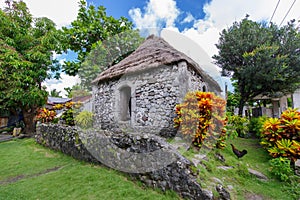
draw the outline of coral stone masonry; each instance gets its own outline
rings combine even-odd
[[[182,156],[161,138],[151,134],[118,134],[102,130],[95,130],[83,131],[74,127],[60,125],[58,124],[41,124],[37,126],[36,141],[41,144],[52,149],[60,151],[77,159],[100,164],[104,164],[115,169],[124,171],[134,179],[139,180],[148,186],[160,189],[164,191],[168,190],[172,190],[179,194],[181,197],[193,200],[211,199],[201,187],[193,174],[191,169],[192,163]],[[172,155],[172,159],[162,154]],[[170,160],[165,163],[164,160]],[[161,156],[157,156],[158,152]],[[145,158],[147,154],[147,160]]]
[[[149,36],[138,49],[122,61],[103,72],[94,81],[93,92],[95,121],[95,125],[103,129],[122,129],[137,132],[141,131],[163,136],[168,137],[174,136],[177,133],[173,127],[174,111],[175,105],[181,103],[186,93],[193,90],[210,91],[220,94],[221,90],[218,84],[208,75],[204,72],[198,64],[184,54],[176,50],[162,39],[154,36]]]

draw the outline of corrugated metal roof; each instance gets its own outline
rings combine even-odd
[[[66,98],[52,97],[48,97],[47,103],[50,104],[61,104],[71,101],[71,98]]]

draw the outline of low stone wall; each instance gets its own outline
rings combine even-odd
[[[65,154],[69,155],[75,158],[76,159],[94,163],[99,164],[101,164],[98,160],[93,157],[81,141],[79,137],[78,131],[75,127],[58,125],[59,124],[38,124],[36,128],[36,133],[35,138],[37,142],[38,143],[42,145],[58,151],[60,151]]]
[[[178,193],[181,197],[191,199],[212,199],[201,188],[191,170],[191,162],[178,153],[171,146],[158,136],[145,134],[114,134],[110,132],[102,130],[97,130],[84,131],[71,127],[54,124],[39,124],[37,127],[36,141],[41,144],[52,149],[58,150],[64,153],[72,156],[77,159],[100,164],[122,171],[128,174],[133,178],[141,181],[148,186],[162,189],[163,191],[168,190],[172,190]]]

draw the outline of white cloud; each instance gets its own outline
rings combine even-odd
[[[144,9],[144,14],[140,8],[136,8],[129,10],[129,14],[138,29],[143,30],[147,30],[147,29],[151,32],[149,33],[154,33],[161,29],[165,27],[174,27],[175,25],[175,21],[178,16],[180,12],[176,5],[176,1],[174,0],[150,0],[147,4],[147,5]]]
[[[211,2],[205,5],[203,9],[205,13],[205,18],[196,20],[193,27],[189,29],[185,29],[182,33],[195,41],[204,48],[207,53],[211,56],[217,53],[217,49],[215,45],[218,41],[219,37],[219,33],[225,28],[230,27],[234,21],[239,21],[244,18],[245,18],[246,14],[250,15],[249,19],[256,21],[264,21],[269,22],[278,1],[262,0],[255,0],[251,1],[245,0],[212,0]],[[281,1],[273,18],[272,21],[278,25],[281,23],[285,15],[292,4],[294,0],[284,0],[286,1]],[[283,23],[285,24],[292,19],[300,20],[300,15],[298,11],[300,10],[300,2],[296,2],[287,16]]]
[[[187,13],[186,19],[185,17],[181,23],[189,23],[195,20],[195,19],[191,13]]]
[[[44,82],[43,85],[47,87],[47,91],[49,92],[54,89],[56,89],[56,91],[61,91],[60,96],[61,94],[64,98],[65,97],[67,96],[67,92],[63,89],[68,87],[73,88],[71,87],[77,83],[80,83],[80,78],[79,80],[78,76],[71,76],[67,75],[64,73],[61,74],[61,79],[57,80],[55,79],[51,79]]]
[[[254,0],[250,1],[246,0],[214,0],[208,4],[204,7],[204,11],[206,14],[206,20],[214,23],[216,27],[220,28],[224,28],[231,25],[233,21],[238,21],[245,17],[246,14],[250,15],[250,19],[257,21],[266,20],[268,21],[270,19],[278,1],[262,0]],[[272,21],[279,25],[281,22],[294,0],[286,0],[280,2],[276,12]],[[296,2],[292,8],[285,21],[289,20],[293,18],[299,18],[300,16],[299,12],[300,8],[300,2]]]
[[[215,45],[218,41],[219,35],[219,31],[217,28],[213,27],[212,27],[203,32],[199,32],[199,31],[193,28],[185,30],[186,31],[182,32],[183,34],[193,40],[202,47],[209,56],[212,57],[212,55],[219,53]]]
[[[256,21],[269,21],[272,15],[278,1],[264,0],[255,0],[251,1],[245,0],[212,0],[212,1],[204,5],[203,12],[204,10],[205,15],[204,19],[195,19],[191,13],[186,13],[186,18],[181,23],[187,23],[194,22],[193,27],[182,31],[182,33],[192,39],[204,48],[207,53],[211,56],[218,53],[215,45],[218,41],[220,32],[225,28],[230,27],[234,21],[239,21],[244,18],[247,14],[250,15],[250,19]],[[157,34],[163,28],[173,29],[176,30],[175,23],[177,18],[181,12],[177,6],[175,0],[149,0],[146,6],[143,10],[136,8],[130,10],[129,14],[137,28],[150,34]],[[286,0],[280,2],[272,21],[278,25],[279,25],[292,4],[294,0]],[[292,19],[300,20],[300,15],[298,11],[300,10],[300,2],[296,2],[288,15],[284,21],[283,24]]]
[[[29,9],[31,14],[35,17],[46,17],[52,20],[56,23],[57,27],[60,28],[63,26],[69,25],[70,23],[76,19],[79,7],[78,8],[79,2],[79,0],[23,0],[26,4]],[[5,5],[4,1],[1,1],[0,6],[2,9]]]

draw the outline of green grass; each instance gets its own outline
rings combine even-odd
[[[270,167],[269,162],[270,157],[266,151],[259,145],[259,141],[255,139],[249,139],[237,138],[232,140],[228,140],[226,148],[222,150],[218,150],[210,151],[207,155],[209,161],[203,162],[205,166],[198,165],[199,177],[199,182],[203,188],[206,188],[212,190],[214,194],[218,194],[215,190],[216,181],[214,181],[214,177],[219,179],[225,187],[232,186],[233,190],[227,190],[230,192],[232,199],[243,200],[249,199],[251,195],[256,195],[264,199],[280,200],[299,199],[300,197],[299,188],[296,186],[293,187],[287,183],[281,182],[272,175],[269,170]],[[238,160],[233,153],[231,148],[230,143],[234,144],[240,150],[247,148],[248,154]],[[270,179],[267,181],[262,181],[253,176],[248,173],[248,168],[251,168],[260,172],[261,172]],[[225,159],[225,163],[222,162],[215,158],[215,154],[216,152],[220,153]],[[189,158],[192,158],[196,151],[194,150],[182,153]],[[226,170],[216,168],[221,165],[226,166],[233,166],[233,169]],[[298,183],[300,182],[299,176],[297,179]]]
[[[177,195],[173,192],[169,192],[165,193],[147,188],[143,188],[141,183],[128,180],[124,174],[114,171],[102,166],[97,166],[83,162],[78,161],[70,157],[54,151],[45,148],[35,143],[33,139],[27,139],[25,140],[17,140],[0,143],[0,199],[7,199],[11,200],[16,199],[70,199],[107,199],[112,200],[116,199],[120,200],[124,199],[128,200],[143,199],[162,199],[179,199]]]
[[[121,173],[102,166],[98,166],[78,161],[70,157],[43,147],[35,143],[33,139],[28,139],[24,140],[16,140],[0,143],[0,199],[42,199],[107,199],[111,200],[133,199],[179,199],[177,195],[173,192],[168,192],[164,194],[160,191],[142,187],[142,183],[129,181],[127,176]],[[270,158],[266,151],[259,146],[259,140],[251,139],[235,138],[237,139],[227,141],[227,147],[223,150],[210,151],[207,155],[210,161],[204,163],[206,167],[200,165],[192,170],[199,171],[199,182],[203,187],[211,190],[217,195],[215,188],[216,183],[213,179],[214,177],[220,179],[225,187],[232,186],[233,189],[229,191],[233,200],[238,200],[249,199],[251,195],[257,195],[263,199],[280,200],[299,199],[299,187],[290,185],[286,183],[278,181],[269,171],[270,166],[268,162]],[[247,168],[251,168],[261,172],[270,178],[267,182],[259,180],[255,177],[249,175]],[[239,149],[247,149],[248,154],[241,159],[237,159],[231,150],[230,143],[232,143]],[[198,152],[194,150],[182,152],[190,159]],[[223,163],[215,158],[216,151],[225,157],[226,162]],[[232,166],[235,167],[226,171],[216,168],[221,165]],[[297,180],[299,183],[299,176]]]

